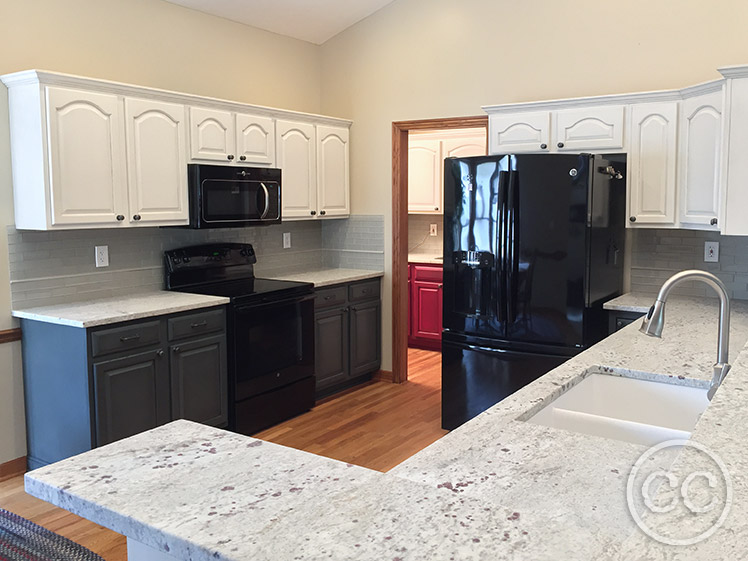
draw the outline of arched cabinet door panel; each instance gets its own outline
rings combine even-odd
[[[277,165],[282,171],[282,218],[313,218],[317,216],[317,200],[315,136],[315,125],[308,123],[282,120],[278,119],[276,123],[276,149]]]

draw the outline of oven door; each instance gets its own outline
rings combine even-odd
[[[198,227],[223,227],[242,226],[259,223],[279,223],[281,219],[280,198],[280,184],[275,181],[261,180],[212,178],[204,179],[200,182],[198,195],[199,205]]]
[[[233,310],[232,359],[229,364],[235,402],[255,395],[282,387],[306,377],[314,377],[314,297],[310,295],[272,302],[238,307]]]

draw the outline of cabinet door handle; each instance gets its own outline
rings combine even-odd
[[[637,220],[635,216],[631,216],[629,219],[631,223],[636,222],[636,220]]]
[[[141,215],[137,214],[133,216],[133,220],[138,221],[142,220],[141,219]]]
[[[710,222],[711,225],[717,225],[718,223],[718,219],[716,218],[712,218]]]
[[[558,142],[557,146],[558,148],[562,148],[564,147],[564,143],[562,142]]]
[[[310,213],[312,216],[316,215],[316,211],[314,210],[313,209]]]
[[[351,307],[350,310],[355,311],[353,312],[357,311],[357,308],[356,307]]]
[[[164,355],[164,351],[161,349],[159,349],[156,353],[157,356],[159,357],[163,357]]]
[[[326,301],[328,301],[334,298],[334,296],[332,295],[327,295],[329,296],[325,296],[324,299]]]
[[[320,215],[326,215],[326,211],[325,210],[321,210],[323,211],[320,211]]]
[[[439,210],[439,207],[434,207],[434,210],[437,211]]]
[[[207,320],[203,320],[203,321],[191,324],[191,328],[196,328],[203,327],[207,326]]]
[[[116,216],[116,220],[119,221],[123,221],[125,218],[125,216],[120,214]]]
[[[546,143],[542,143],[540,146],[540,148],[544,150],[547,149],[547,145]]]
[[[350,310],[347,308],[341,308],[340,311],[344,313],[346,313]]]
[[[239,159],[242,161],[246,161],[246,159],[247,159],[245,155],[241,155]]]
[[[230,154],[227,157],[228,160],[230,161],[234,160],[234,155]]]
[[[173,352],[180,352],[180,347],[178,346],[176,346],[172,348]]]
[[[371,291],[370,290],[369,288],[364,288],[366,289],[362,289],[361,292],[363,294],[367,294]]]
[[[441,289],[443,288],[443,284],[438,284],[438,288]]]
[[[134,334],[136,335],[128,336],[124,336],[120,337],[120,341],[124,343],[124,342],[128,342],[133,341],[140,339],[141,336],[138,334]]]

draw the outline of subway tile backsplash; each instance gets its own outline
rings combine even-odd
[[[631,256],[631,291],[656,294],[663,282],[674,273],[686,269],[700,269],[714,273],[726,286],[731,297],[737,299],[748,299],[748,237],[738,236],[721,236],[718,232],[660,229],[636,229],[631,232],[632,249]],[[710,288],[700,282],[686,282],[676,288],[674,292],[682,295],[716,297],[716,293]],[[705,241],[719,241],[719,263],[709,263],[703,261]]]
[[[255,269],[257,276],[274,274],[285,271],[313,270],[328,266],[384,270],[384,217],[380,215],[369,216],[352,216],[348,219],[288,222],[278,225],[236,229],[195,230],[172,228],[138,228],[118,230],[78,230],[43,232],[15,230],[12,226],[7,227],[12,306],[16,308],[53,304],[85,299],[104,298],[163,288],[163,252],[177,247],[222,241],[252,243],[259,259]],[[96,245],[109,245],[110,267],[97,269],[94,264],[94,249]],[[291,232],[292,246],[289,250],[281,248],[283,232]]]

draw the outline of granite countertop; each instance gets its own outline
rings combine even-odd
[[[336,268],[326,268],[309,271],[305,271],[285,273],[263,274],[258,276],[265,278],[292,281],[313,283],[316,288],[332,285],[382,277],[384,275],[383,271],[379,271],[358,269]]]
[[[656,298],[656,294],[649,294],[634,292],[629,292],[604,303],[603,307],[605,310],[631,312],[643,313],[647,313],[650,307],[653,305]],[[686,303],[698,303],[701,299],[686,297],[670,296],[667,302],[676,301],[680,301]]]
[[[734,302],[730,337],[732,369],[694,430],[692,440],[718,453],[732,477],[732,510],[715,534],[705,541],[682,547],[666,546],[646,536],[634,523],[626,502],[627,481],[633,465],[648,447],[523,422],[535,412],[593,371],[707,388],[716,353],[717,301],[669,300],[663,339],[647,338],[632,324],[538,379],[385,474],[381,474],[184,421],[174,423],[26,474],[28,492],[122,533],[149,546],[184,559],[451,559],[743,559],[748,551],[748,464],[743,447],[748,435],[748,349],[748,304]],[[667,523],[676,529],[688,528],[694,521],[676,510]],[[692,458],[685,454],[678,455],[675,466],[687,470]],[[665,468],[670,464],[659,460],[650,465]]]
[[[408,263],[415,263],[432,264],[443,265],[443,258],[442,254],[434,253],[408,253]]]
[[[221,305],[229,303],[229,298],[167,291],[153,291],[118,297],[11,310],[14,317],[76,327],[85,328],[180,312]]]

